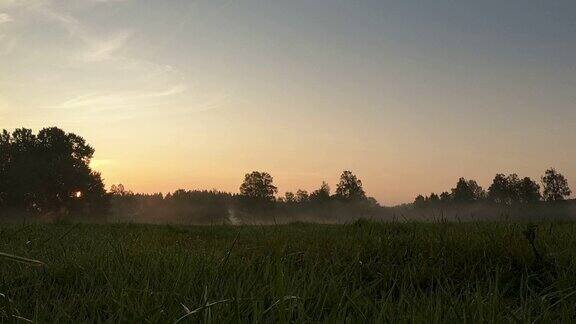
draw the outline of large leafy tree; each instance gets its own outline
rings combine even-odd
[[[539,185],[529,177],[524,177],[518,184],[518,189],[517,189],[519,201],[522,203],[532,203],[537,202],[541,200],[542,196],[540,192],[540,185]]]
[[[520,199],[519,194],[520,182],[519,177],[515,174],[511,174],[507,176],[503,174],[497,174],[494,179],[492,184],[488,190],[488,198],[492,201],[496,203],[507,205],[511,205],[513,203],[519,202]]]
[[[107,206],[107,197],[100,174],[92,171],[89,165],[95,150],[81,137],[71,133],[67,133],[58,128],[49,128],[43,129],[36,135],[29,129],[16,129],[11,135],[5,129],[0,137],[0,203],[3,207],[7,207],[42,213],[62,210],[92,212],[103,211]]]
[[[545,200],[551,202],[556,201],[560,201],[564,200],[572,194],[571,190],[569,187],[567,179],[560,173],[553,168],[547,170],[542,178],[543,188],[543,195]]]
[[[269,173],[264,172],[253,171],[253,172],[245,175],[244,181],[240,187],[240,191],[241,195],[249,198],[267,201],[274,201],[274,195],[278,192],[277,187],[273,185],[273,178]]]
[[[511,199],[510,198],[510,186],[509,179],[503,174],[497,174],[494,179],[491,185],[488,189],[488,197],[490,201],[501,204],[509,204]]]
[[[500,204],[511,205],[515,203],[530,203],[539,201],[541,197],[540,192],[540,186],[528,177],[521,179],[515,174],[511,174],[507,176],[503,174],[497,174],[488,190],[488,198],[492,201]]]
[[[366,195],[364,190],[362,186],[362,182],[350,171],[344,171],[341,176],[339,184],[337,185],[336,196],[340,199],[346,201],[353,201],[366,200]]]

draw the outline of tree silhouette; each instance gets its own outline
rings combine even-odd
[[[357,201],[366,199],[366,195],[363,189],[361,180],[360,180],[350,171],[344,171],[341,176],[339,184],[337,185],[336,196],[340,199],[344,201]]]
[[[486,193],[482,187],[474,180],[469,180],[468,182],[468,186],[472,192],[473,196],[473,199],[476,201],[482,200],[486,198]]]
[[[240,188],[240,192],[243,196],[254,199],[266,201],[274,201],[274,195],[278,192],[277,187],[273,185],[273,178],[269,173],[264,172],[253,171],[253,172],[245,175],[245,179]]]
[[[426,199],[423,195],[419,195],[415,198],[414,205],[415,207],[420,208],[424,208],[426,204]]]
[[[452,189],[452,199],[456,202],[471,202],[483,199],[485,195],[484,189],[478,185],[476,181],[472,180],[467,180],[463,178],[460,178],[455,188]]]
[[[541,200],[542,196],[540,192],[540,187],[538,184],[528,177],[524,177],[518,184],[518,198],[521,203],[532,203],[537,202]]]
[[[545,200],[551,202],[564,200],[571,195],[571,191],[569,187],[567,179],[553,168],[547,170],[542,178],[543,188],[543,195]]]
[[[441,199],[437,194],[431,192],[430,196],[428,196],[418,195],[415,199],[413,205],[417,208],[424,208],[433,206],[437,206],[440,203]]]
[[[489,200],[498,204],[511,205],[517,203],[530,203],[539,201],[541,197],[540,192],[540,186],[533,181],[528,177],[520,179],[517,174],[510,174],[508,177],[503,174],[497,174],[494,179],[492,184],[489,188],[488,195]]]
[[[519,194],[518,192],[520,180],[516,174],[512,174],[506,177],[504,174],[497,174],[494,179],[492,184],[488,190],[488,199],[493,202],[500,204],[509,205],[519,200]]]
[[[497,203],[508,204],[509,194],[509,183],[507,177],[503,174],[497,174],[494,179],[492,185],[488,189],[488,197],[490,201]]]
[[[110,189],[110,194],[114,196],[118,196],[122,197],[127,196],[131,196],[135,194],[130,190],[125,189],[124,185],[123,184],[119,184],[117,185],[112,185]]]
[[[61,210],[91,212],[103,211],[107,206],[107,199],[103,183],[100,174],[92,171],[89,165],[95,150],[81,137],[54,127],[42,129],[36,136],[30,129],[17,129],[10,135],[5,129],[0,137],[0,204],[5,207],[27,210],[33,212],[48,212]]]
[[[296,193],[296,202],[300,203],[304,203],[308,202],[310,197],[309,196],[308,192],[306,190],[298,189]]]
[[[441,202],[444,203],[446,203],[452,200],[452,195],[450,193],[446,192],[442,192],[439,197]]]
[[[286,192],[285,194],[284,201],[287,203],[295,203],[296,201],[296,200],[295,196],[293,192]]]
[[[314,191],[310,194],[310,200],[317,203],[322,203],[330,201],[330,189],[329,185],[325,182],[323,182],[320,188]]]
[[[0,207],[5,206],[7,203],[8,195],[7,191],[8,189],[7,176],[10,165],[11,155],[11,135],[4,129],[0,134]]]

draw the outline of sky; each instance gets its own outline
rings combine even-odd
[[[440,192],[452,188],[459,177],[475,179],[486,188],[496,173],[516,173],[538,179],[548,167],[556,167],[576,187],[576,4],[573,0],[487,0],[483,1],[425,0],[295,0],[287,1],[243,0],[165,0],[0,0],[0,129],[58,127],[83,136],[96,150],[92,167],[101,172],[108,186],[120,183],[137,192],[168,192],[177,189],[215,189],[237,192],[245,173],[254,170],[269,171],[281,193],[301,189],[314,190],[325,180],[334,189],[342,170],[352,170],[362,180],[366,191],[385,206],[409,202],[420,193]]]

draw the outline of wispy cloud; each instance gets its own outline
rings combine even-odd
[[[43,91],[50,93],[42,102],[31,99],[36,108],[52,109],[55,115],[83,122],[98,119],[104,112],[108,112],[106,119],[127,119],[158,114],[180,115],[220,108],[228,103],[229,97],[219,89],[214,89],[210,86],[204,87],[200,82],[193,90],[188,76],[183,75],[177,68],[161,62],[159,56],[155,59],[139,57],[137,49],[146,49],[151,44],[142,44],[141,39],[133,36],[138,29],[127,20],[126,25],[93,26],[94,21],[81,19],[81,13],[94,9],[106,11],[123,0],[80,0],[72,4],[53,0],[0,0],[0,11],[10,15],[10,19],[23,22],[18,26],[35,27],[49,25],[54,33],[60,33],[54,39],[59,44],[36,42],[35,52],[30,52],[30,40],[25,33],[19,33],[16,29],[12,34],[0,33],[0,56],[14,51],[16,44],[23,55],[13,55],[14,60],[23,64],[34,63],[36,74],[23,76],[22,82],[41,84]],[[53,82],[38,81],[41,75],[48,75]],[[44,54],[40,57],[36,56],[38,51]]]
[[[104,40],[91,40],[89,45],[90,47],[83,57],[86,62],[97,62],[112,59],[114,54],[123,48],[131,36],[131,32],[127,31],[121,31],[114,35],[110,39]]]
[[[157,98],[166,97],[182,93],[186,91],[187,87],[183,84],[178,84],[168,89],[162,91],[154,92],[147,93],[144,97],[153,98]]]
[[[155,104],[150,99],[168,97],[182,93],[187,90],[185,84],[179,84],[172,87],[156,91],[123,92],[105,93],[90,93],[71,98],[60,104],[50,108],[63,109],[94,108],[100,110],[112,110],[122,108],[140,108]]]
[[[13,18],[9,15],[6,13],[0,13],[0,24],[8,23],[13,21]]]
[[[173,96],[186,91],[187,87],[182,81],[180,75],[172,67],[127,56],[124,51],[134,32],[126,28],[121,28],[103,35],[93,33],[88,26],[68,12],[63,11],[47,3],[35,6],[34,10],[45,18],[59,24],[72,37],[82,43],[82,48],[71,53],[72,64],[81,64],[75,67],[92,69],[93,63],[106,64],[101,67],[112,71],[125,70],[125,79],[133,77],[145,83],[144,87],[141,83],[138,90],[111,90],[104,92],[92,92],[83,94],[67,100],[54,107],[62,109],[71,109],[82,108],[94,110],[115,110],[123,108],[129,108],[144,107],[153,104],[155,100],[149,100]],[[100,0],[99,2],[117,2],[125,0]],[[84,0],[93,4],[96,0]]]
[[[34,9],[47,18],[60,24],[71,36],[76,38],[82,42],[85,48],[84,52],[79,56],[81,60],[88,62],[99,62],[107,60],[114,59],[114,54],[122,50],[133,33],[128,30],[119,30],[108,35],[104,36],[97,36],[89,32],[85,25],[80,21],[70,14],[55,10],[52,6],[44,4],[44,5],[35,6]]]

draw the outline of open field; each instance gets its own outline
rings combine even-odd
[[[324,225],[296,224],[280,226],[208,227],[188,227],[137,225],[58,225],[0,226],[0,252],[41,261],[43,265],[0,255],[0,316],[5,321],[64,322],[173,322],[177,321],[204,322],[378,322],[570,322],[576,320],[576,223],[539,223],[534,229],[525,223],[411,223],[379,224],[361,221],[348,225]],[[534,247],[529,243],[534,238]]]

